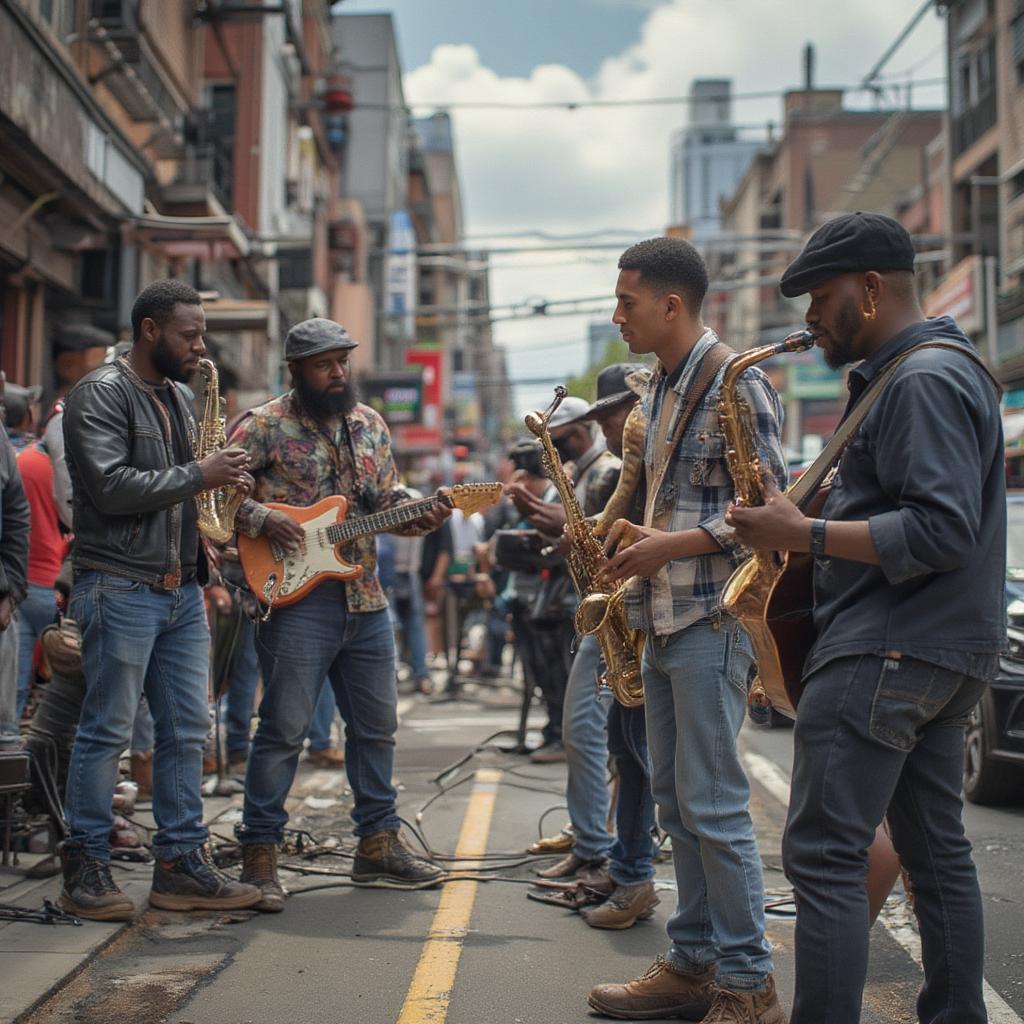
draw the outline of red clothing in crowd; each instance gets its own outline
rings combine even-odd
[[[31,516],[27,578],[30,583],[47,588],[53,588],[66,554],[67,541],[60,531],[54,491],[53,467],[49,455],[36,443],[32,443],[18,453],[17,462],[30,508]]]

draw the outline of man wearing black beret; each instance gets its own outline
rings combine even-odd
[[[868,959],[867,851],[878,825],[887,818],[896,850],[911,880],[922,942],[925,980],[916,1005],[921,1022],[984,1023],[982,906],[970,844],[963,833],[961,792],[965,723],[995,671],[1005,639],[1004,599],[1006,524],[1003,444],[998,389],[952,318],[925,319],[915,295],[911,238],[897,221],[861,212],[831,220],[817,231],[780,281],[784,296],[810,295],[805,320],[831,367],[860,362],[850,370],[848,415],[863,400],[868,411],[839,460],[838,471],[820,519],[810,519],[769,483],[764,507],[734,509],[728,518],[739,540],[752,549],[809,552],[815,555],[814,614],[817,638],[805,663],[796,725],[792,794],[782,856],[796,895],[796,989],[791,1024],[820,1023],[826,1011],[832,1024],[858,1022]]]

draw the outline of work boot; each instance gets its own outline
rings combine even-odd
[[[597,906],[583,908],[580,913],[587,924],[592,927],[606,929],[625,929],[631,927],[638,921],[646,920],[653,916],[655,908],[660,901],[655,891],[653,882],[647,881],[629,885],[618,884],[607,901]]]
[[[130,921],[136,912],[132,901],[121,891],[113,880],[108,863],[86,855],[81,848],[61,846],[60,855],[64,882],[59,901],[65,911],[80,918],[103,921]]]
[[[565,853],[571,851],[575,841],[574,829],[571,824],[565,826],[557,835],[549,837],[542,837],[528,846],[527,853],[532,854],[542,854]]]
[[[575,877],[580,870],[590,869],[596,869],[604,866],[606,862],[604,858],[600,858],[593,860],[587,860],[570,851],[566,856],[547,868],[535,871],[535,874],[539,877],[547,879],[558,879]]]
[[[773,975],[767,975],[767,986],[761,991],[752,992],[733,990],[717,986],[711,1008],[704,1019],[704,1024],[787,1024],[787,1018],[778,1001]]]
[[[319,769],[338,770],[344,767],[345,760],[343,750],[331,747],[315,751],[307,751],[306,762]]]
[[[351,873],[352,880],[358,882],[374,882],[397,888],[429,888],[440,884],[444,877],[444,871],[429,861],[416,855],[408,846],[400,833],[395,830],[388,830],[361,837],[357,848]]]
[[[153,766],[153,752],[132,752],[130,756],[130,778],[138,785],[138,801],[150,800],[152,796]]]
[[[258,886],[238,882],[215,867],[206,846],[201,846],[171,861],[156,860],[149,900],[151,905],[160,909],[177,911],[242,909],[253,907],[263,899],[263,892]]]
[[[714,999],[716,967],[712,964],[699,971],[684,971],[674,967],[660,955],[643,976],[625,984],[602,984],[592,989],[588,1001],[590,1006],[601,1014],[618,1019],[656,1019],[675,1017],[693,1021],[704,1021]]]
[[[240,881],[244,883],[255,885],[263,894],[261,901],[255,905],[255,909],[272,914],[283,911],[286,893],[279,880],[277,873],[277,846],[270,843],[242,845],[243,864]]]

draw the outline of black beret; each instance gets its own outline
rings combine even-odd
[[[915,255],[911,237],[904,227],[892,218],[878,214],[858,212],[837,217],[825,223],[811,235],[800,254],[785,271],[779,284],[783,295],[790,298],[798,296],[840,274],[873,271],[880,272],[913,271]]]

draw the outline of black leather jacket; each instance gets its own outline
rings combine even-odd
[[[169,413],[152,388],[136,374],[124,358],[87,374],[67,396],[64,422],[65,452],[73,488],[73,565],[78,569],[94,569],[122,575],[161,589],[172,589],[182,584],[180,555],[182,504],[204,489],[198,462],[175,465]],[[196,429],[193,414],[183,388],[175,383],[174,390],[193,448]],[[200,552],[199,571],[202,576],[205,565]]]

